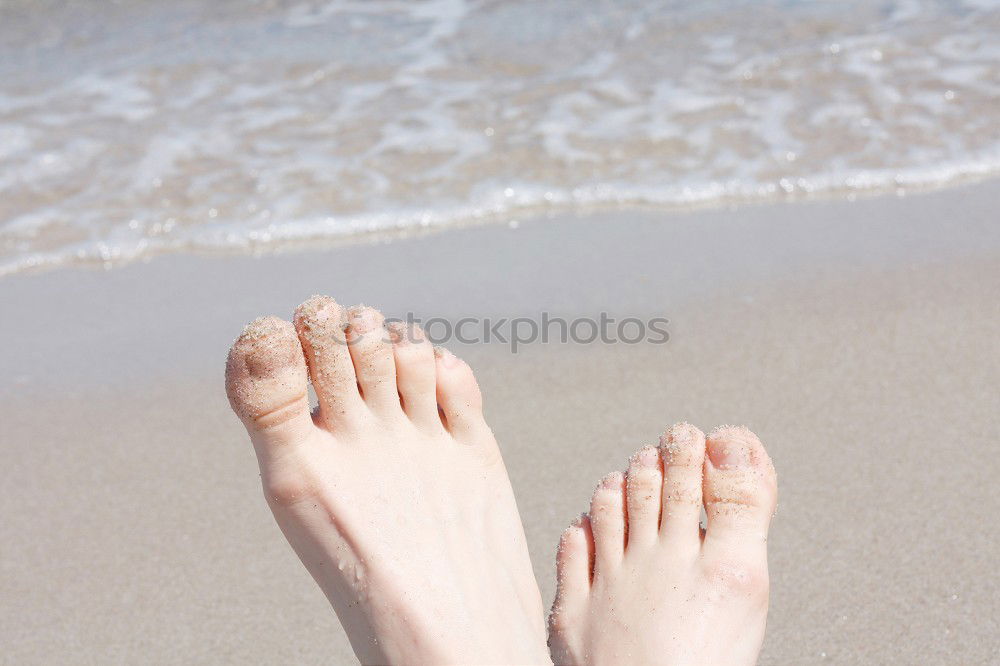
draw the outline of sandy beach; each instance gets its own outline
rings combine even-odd
[[[994,182],[920,195],[657,214],[640,211],[455,230],[429,236],[258,258],[173,255],[108,271],[69,269],[0,279],[0,429],[4,520],[0,524],[0,658],[5,663],[351,663],[354,657],[332,611],[275,526],[261,495],[254,453],[227,404],[221,380],[226,349],[246,321],[265,313],[290,318],[294,306],[313,293],[329,293],[343,303],[365,302],[395,316],[564,316],[668,317],[668,345],[529,345],[512,355],[507,345],[449,345],[475,369],[513,481],[546,604],[554,593],[554,550],[560,530],[585,507],[595,481],[676,420],[688,420],[706,429],[720,423],[746,423],[762,437],[778,467],[781,497],[770,541],[772,602],[762,664],[988,664],[1000,661],[1000,546],[994,534],[1000,501],[995,437],[1000,430],[1000,226],[1000,187]]]

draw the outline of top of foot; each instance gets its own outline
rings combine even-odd
[[[469,366],[448,351],[435,352],[416,326],[385,326],[382,314],[369,307],[345,309],[328,297],[312,297],[296,310],[294,324],[271,317],[252,322],[232,347],[227,365],[227,391],[233,408],[246,427],[258,456],[266,498],[283,532],[335,608],[362,663],[547,663],[543,614],[513,494],[494,437],[483,419],[479,389]],[[307,381],[311,383],[320,403],[314,415],[309,412]]]

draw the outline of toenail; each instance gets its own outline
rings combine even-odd
[[[269,316],[258,318],[247,324],[238,339],[242,341],[255,341],[260,340],[268,336],[281,331],[281,320],[275,317]]]
[[[648,468],[653,468],[658,466],[659,453],[654,447],[645,447],[635,455],[634,460],[640,466]]]
[[[385,323],[390,335],[391,343],[402,346],[424,341],[421,330],[413,322],[398,320]]]
[[[359,306],[352,308],[349,312],[349,323],[354,332],[360,334],[364,334],[372,331],[380,327],[381,323],[377,315],[376,311],[365,306]]]
[[[404,345],[411,342],[409,333],[405,322],[399,321],[386,322],[386,327],[389,333],[390,339],[391,342],[396,345]]]
[[[750,445],[742,440],[730,439],[722,441],[710,440],[708,444],[708,455],[713,465],[719,469],[727,469],[745,467],[750,465]]]
[[[620,472],[614,472],[607,475],[601,480],[600,487],[607,489],[620,489],[622,482],[622,477]]]
[[[690,424],[685,422],[681,422],[670,427],[667,432],[667,439],[677,443],[685,443],[696,440],[697,436],[698,430]]]
[[[284,331],[279,321],[263,322],[258,321],[251,324],[241,337],[240,344],[244,351],[241,356],[245,367],[250,376],[257,379],[269,377],[290,366],[295,366],[296,355],[301,353],[300,349],[289,335],[283,335]]]
[[[300,320],[307,323],[312,322],[323,322],[330,318],[336,311],[336,303],[331,297],[320,295],[313,295],[301,304],[297,310],[296,315]]]
[[[442,364],[446,367],[453,367],[457,365],[459,361],[458,357],[453,354],[450,350],[440,346],[436,346],[434,349],[435,356],[441,360]]]

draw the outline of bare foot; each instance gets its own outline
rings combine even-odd
[[[756,436],[743,427],[724,427],[715,430],[706,438],[697,428],[679,423],[662,436],[660,450],[648,446],[632,456],[626,476],[617,471],[604,478],[592,497],[590,512],[563,532],[558,554],[558,592],[550,619],[550,642],[554,663],[586,665],[640,664],[741,666],[755,664],[762,643],[768,606],[767,529],[776,504],[776,478],[771,461]],[[702,505],[707,513],[707,529],[699,529]]]
[[[266,498],[282,531],[334,607],[362,663],[497,663],[510,664],[549,663],[542,606],[512,490],[496,442],[482,415],[480,391],[469,366],[448,352],[436,353],[419,332],[395,328],[389,340],[381,313],[365,307],[345,311],[330,298],[314,296],[296,310],[295,325],[270,316],[251,323],[232,347],[227,364],[227,390],[232,407],[246,426],[257,453]],[[316,414],[310,415],[306,381],[311,381],[320,402]]]

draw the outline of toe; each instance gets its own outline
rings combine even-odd
[[[384,414],[402,413],[396,384],[394,356],[391,343],[384,325],[384,318],[380,312],[370,307],[358,306],[349,310],[347,334],[348,346],[363,399],[373,411]]]
[[[406,322],[393,322],[388,326],[392,340],[396,369],[396,379],[399,396],[405,413],[418,426],[440,432],[441,424],[437,409],[436,386],[436,370],[433,349],[418,325]]]
[[[715,430],[707,437],[707,454],[705,463],[704,498],[707,519],[705,549],[741,547],[750,544],[763,550],[770,520],[775,508],[777,496],[776,479],[773,466],[759,439],[747,429],[742,427],[725,426]]]
[[[589,515],[594,542],[594,580],[606,575],[613,574],[621,564],[624,555],[625,535],[624,480],[622,473],[616,471],[604,477],[592,497]]]
[[[627,491],[626,495],[628,526],[628,549],[641,548],[656,542],[659,524],[662,488],[662,474],[660,468],[660,459],[656,448],[649,446],[640,450],[630,460],[626,478]]]
[[[326,296],[313,296],[296,309],[294,320],[296,330],[306,357],[311,381],[319,402],[321,420],[328,429],[335,430],[349,427],[366,412],[358,390],[358,385],[345,336],[346,312],[333,299]]]
[[[226,387],[231,406],[243,422],[262,462],[284,449],[306,440],[314,429],[309,412],[306,367],[301,347],[291,324],[275,317],[267,317],[256,320],[247,326],[229,352],[226,369]]]
[[[562,533],[557,552],[557,590],[549,620],[551,631],[561,632],[575,625],[588,599],[590,587],[593,555],[593,545],[588,518],[584,514]]]
[[[679,548],[686,542],[692,552],[696,552],[700,545],[700,519],[703,502],[702,496],[705,450],[705,436],[698,428],[686,423],[680,423],[673,426],[661,437],[660,444],[664,473],[662,504],[661,531],[663,538],[671,541]]]
[[[436,372],[436,401],[444,417],[445,426],[452,435],[459,438],[474,441],[487,429],[482,412],[482,398],[480,390],[470,367],[448,350],[443,348],[435,348]]]

